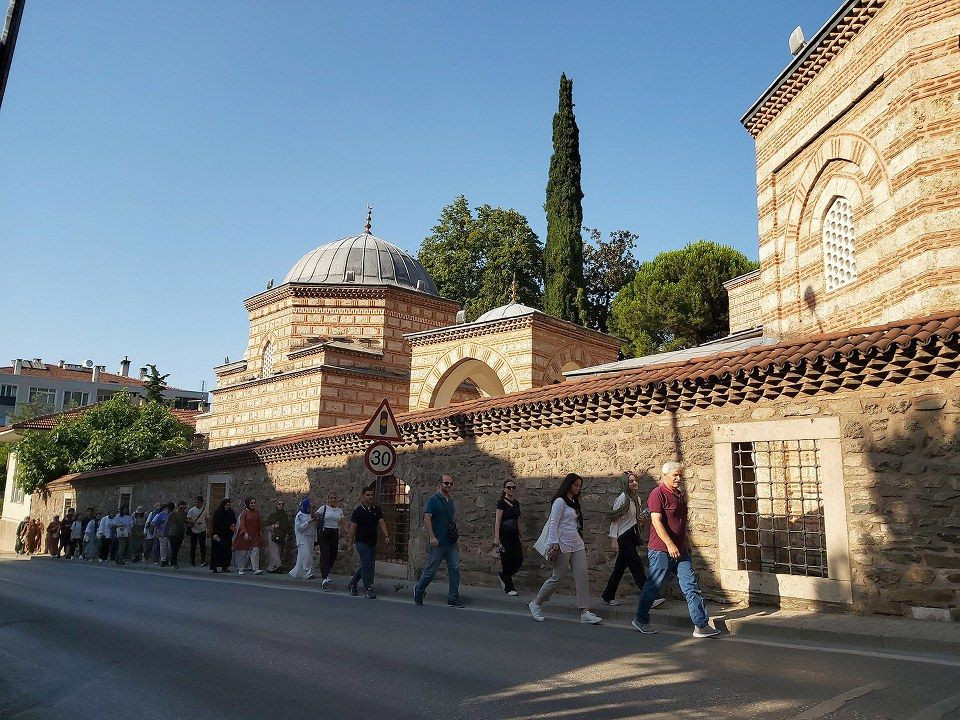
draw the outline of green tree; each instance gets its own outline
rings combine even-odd
[[[722,283],[757,268],[757,264],[735,249],[712,242],[700,240],[681,249],[661,253],[652,260],[641,264],[632,280],[617,295],[611,304],[610,331],[628,341],[623,351],[628,357],[691,347],[726,335],[728,325],[728,302]]]
[[[609,233],[609,240],[604,240],[599,229],[584,228],[591,239],[583,245],[584,273],[587,290],[587,304],[588,326],[603,332],[608,332],[608,323],[611,304],[617,292],[633,279],[639,265],[633,253],[638,236],[627,229],[616,230]]]
[[[16,478],[17,485],[26,492],[32,493],[43,488],[47,482],[67,474],[182,454],[190,449],[193,429],[173,416],[165,406],[153,401],[137,405],[125,389],[110,399],[97,404],[81,415],[64,419],[51,431],[25,431],[23,439],[14,445],[18,460]]]
[[[583,270],[583,243],[581,235],[582,219],[581,159],[579,149],[579,132],[573,110],[572,81],[563,74],[560,81],[558,109],[553,119],[553,154],[551,158],[546,195],[547,236],[544,255],[545,261],[544,305],[546,313],[579,324],[587,323],[586,298]]]
[[[164,403],[165,399],[163,393],[167,386],[166,380],[169,376],[169,373],[160,375],[155,365],[148,364],[149,374],[144,383],[144,399],[150,402]]]
[[[423,241],[418,258],[436,282],[440,294],[463,305],[467,318],[471,320],[488,310],[511,301],[515,279],[517,301],[540,308],[543,273],[543,252],[541,243],[524,216],[515,210],[482,205],[472,212],[465,197],[461,195],[444,208],[432,234]]]

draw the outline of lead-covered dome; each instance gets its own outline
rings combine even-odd
[[[334,285],[390,285],[418,291],[437,296],[436,286],[424,267],[406,251],[368,233],[356,236],[348,237],[321,246],[304,255],[291,269],[283,279],[283,283],[304,283]]]

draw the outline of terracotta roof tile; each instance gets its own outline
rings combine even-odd
[[[6,427],[18,430],[45,429],[53,429],[63,420],[72,419],[85,413],[99,403],[97,403],[64,411],[40,416],[24,421]],[[179,420],[195,429],[196,425],[196,418],[199,413],[195,410],[175,409],[170,408],[169,412]]]
[[[57,365],[46,365],[45,369],[22,367],[20,376],[92,382],[92,369],[85,368],[80,370],[71,368],[61,368]],[[101,370],[99,383],[116,384],[132,388],[139,388],[145,385],[145,381],[135,378],[107,372]],[[13,375],[15,369],[11,366],[0,367],[0,374]],[[183,390],[185,389],[168,386],[168,390]]]

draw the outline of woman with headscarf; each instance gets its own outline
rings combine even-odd
[[[46,531],[46,547],[47,551],[51,557],[60,557],[60,522],[59,515],[54,515],[51,521],[47,526]]]
[[[27,553],[32,554],[42,552],[41,547],[41,540],[43,533],[43,526],[39,518],[35,518],[32,522],[28,531],[28,542]]]
[[[297,546],[297,560],[296,564],[289,574],[293,578],[310,580],[314,578],[314,547],[317,537],[316,512],[315,504],[309,498],[305,498],[300,502],[299,510],[294,521],[294,529]]]
[[[278,499],[276,505],[276,509],[265,520],[269,563],[266,569],[267,573],[282,573],[282,552],[292,531],[291,522],[285,510],[283,499]]]
[[[132,563],[137,563],[142,559],[146,529],[146,517],[143,507],[138,505],[132,517],[133,522],[130,528],[129,551]]]
[[[612,511],[608,513],[610,524],[609,534],[613,551],[617,553],[615,564],[601,597],[602,601],[608,605],[619,605],[616,594],[625,571],[629,569],[638,589],[643,587],[646,577],[643,564],[637,549],[640,543],[641,531],[640,524],[649,514],[638,494],[640,485],[639,478],[635,472],[627,471],[622,473],[620,480],[621,492],[614,502]],[[664,603],[662,598],[657,600],[655,606]]]
[[[255,575],[263,574],[259,564],[259,554],[261,535],[261,518],[256,506],[256,499],[249,497],[244,500],[245,506],[238,521],[236,535],[233,542],[233,548],[238,554],[239,575],[244,575],[248,560]]]
[[[550,516],[546,525],[547,560],[552,563],[552,575],[544,583],[534,600],[529,603],[528,607],[534,619],[539,622],[545,621],[541,607],[552,595],[572,569],[576,592],[576,604],[580,611],[580,622],[586,624],[600,624],[602,619],[590,611],[590,603],[585,546],[583,539],[583,518],[580,502],[583,480],[576,473],[569,473],[563,480],[553,499]]]
[[[217,573],[219,569],[224,572],[229,572],[231,555],[232,540],[237,521],[236,513],[232,510],[230,499],[224,499],[220,503],[212,518],[211,525],[211,553],[210,565],[212,573]]]
[[[523,563],[522,539],[519,526],[520,504],[516,497],[517,484],[515,480],[509,479],[503,482],[503,490],[496,506],[494,530],[494,542],[501,561],[502,570],[497,575],[502,588],[509,595],[514,596],[518,594],[512,578],[519,570]]]
[[[83,559],[86,561],[93,561],[98,559],[99,555],[99,543],[96,541],[97,537],[97,532],[101,517],[95,513],[86,521],[86,526],[84,530],[84,542]]]
[[[26,553],[27,536],[31,524],[29,515],[18,525],[16,533],[15,551],[18,555]]]

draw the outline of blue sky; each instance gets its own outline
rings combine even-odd
[[[0,117],[0,252],[6,308],[0,339],[0,363],[15,357],[96,361],[114,371],[125,353],[139,366],[152,361],[180,387],[212,386],[212,366],[245,349],[247,326],[242,301],[284,274],[307,250],[362,229],[366,202],[374,204],[374,233],[415,253],[443,206],[461,192],[475,205],[490,203],[523,211],[542,239],[545,232],[543,202],[560,72],[571,75],[581,136],[585,225],[604,229],[629,228],[638,234],[640,260],[701,237],[733,245],[754,258],[757,254],[754,143],[737,120],[788,62],[787,36],[800,23],[809,37],[839,5],[839,0],[738,0],[734,2],[447,2],[322,4],[318,2],[35,2],[28,3]]]

